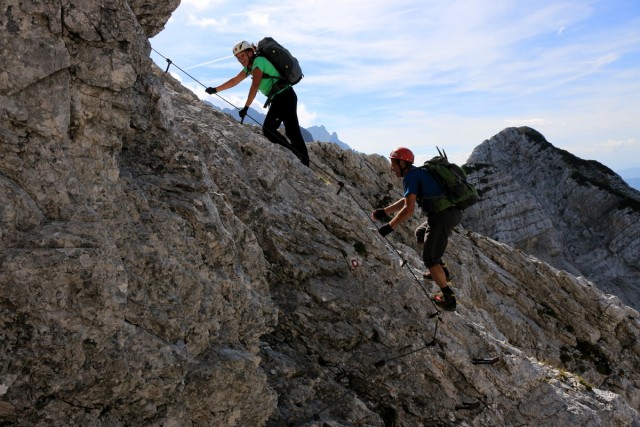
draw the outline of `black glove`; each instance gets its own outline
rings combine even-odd
[[[248,110],[248,108],[250,107],[246,106],[240,110],[238,114],[239,114],[240,118],[244,119],[247,114]]]
[[[393,229],[388,223],[378,229],[379,233],[383,236],[386,236],[392,232],[393,232]]]
[[[373,213],[373,217],[377,220],[384,220],[387,216],[383,208],[378,208],[380,209],[376,209]]]
[[[216,88],[214,87],[210,87],[206,88],[205,92],[208,94],[216,94],[217,92]]]

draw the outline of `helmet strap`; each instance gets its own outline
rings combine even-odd
[[[404,166],[400,165],[400,168],[401,172],[403,178],[409,170],[410,168],[410,164],[405,161],[402,161],[402,164],[404,164]]]
[[[394,158],[390,160],[393,161],[397,162],[398,165],[400,169],[401,175],[403,177],[404,177],[410,168],[410,163],[409,165],[406,161]]]

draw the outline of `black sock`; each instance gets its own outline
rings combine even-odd
[[[441,288],[443,295],[454,295],[454,291],[448,286]]]

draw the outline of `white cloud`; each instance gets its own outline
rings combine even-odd
[[[226,0],[182,0],[180,5],[191,6],[199,10],[204,10],[216,6],[223,4]]]
[[[298,111],[302,126],[322,124],[358,151],[388,154],[389,148],[402,143],[432,156],[435,145],[446,146],[450,156],[460,156],[507,126],[530,126],[539,129],[554,144],[579,155],[580,147],[593,147],[593,154],[611,152],[610,163],[633,158],[637,146],[619,143],[617,150],[603,147],[606,141],[637,141],[640,130],[637,114],[640,109],[640,60],[640,10],[637,3],[614,4],[606,1],[544,0],[533,3],[510,0],[492,2],[491,8],[475,0],[334,0],[316,1],[248,0],[241,2],[184,0],[165,31],[181,28],[180,32],[155,37],[174,48],[166,55],[206,84],[223,82],[240,70],[230,54],[231,46],[240,39],[256,41],[269,34],[288,48],[299,58],[306,78],[295,88],[300,100]],[[244,103],[248,87],[244,85],[224,94]]]
[[[460,164],[465,163],[472,150],[484,140],[491,137],[503,129],[502,125],[493,120],[475,119],[453,116],[446,116],[442,115],[416,121],[399,127],[387,122],[382,121],[378,124],[364,127],[355,124],[351,127],[341,128],[338,133],[339,137],[353,148],[366,153],[378,153],[386,157],[393,147],[402,146],[410,148],[422,161],[437,155],[436,146],[446,151],[450,159]]]
[[[252,25],[256,25],[256,26],[264,28],[268,28],[270,23],[270,14],[262,12],[248,12],[246,15]]]
[[[526,9],[526,5],[517,8],[509,2],[499,3],[489,8],[470,1],[436,2],[389,2],[356,0],[347,2],[334,0],[322,2],[296,2],[281,6],[282,2],[263,2],[258,9],[249,4],[242,7],[239,13],[227,14],[221,13],[214,18],[199,16],[191,21],[203,26],[224,26],[226,31],[246,34],[240,38],[257,40],[268,33],[289,46],[303,62],[326,65],[310,71],[321,76],[320,84],[344,82],[344,89],[352,93],[375,90],[384,85],[415,92],[415,87],[426,84],[455,85],[460,91],[497,89],[510,92],[521,91],[525,82],[525,93],[545,90],[584,75],[586,69],[575,56],[584,52],[584,46],[571,50],[554,48],[536,51],[520,50],[518,44],[546,32],[553,34],[559,26],[585,16],[587,8],[578,4],[552,4]],[[614,58],[604,53],[593,58],[591,72]],[[537,65],[532,67],[531,60],[536,60]],[[513,19],[513,12],[521,19]]]
[[[303,127],[310,127],[316,124],[315,121],[317,114],[309,111],[304,103],[299,102],[298,105],[297,111],[300,125]]]
[[[227,56],[219,58],[209,60],[205,62],[197,64],[192,65],[188,67],[185,67],[185,70],[189,70],[216,63],[222,62],[234,58],[234,56],[232,55],[227,55]]]
[[[174,71],[170,70],[169,73],[170,75],[184,85],[182,77],[182,75]]]
[[[220,27],[224,25],[224,23],[214,18],[201,18],[193,14],[188,14],[188,25],[192,25],[202,27]]]
[[[639,167],[638,159],[640,159],[640,141],[634,138],[621,140],[609,139],[590,142],[573,144],[563,147],[573,154],[584,159],[593,159],[615,170],[619,171],[626,168]]]
[[[640,141],[634,138],[623,140],[619,140],[609,139],[604,141],[598,142],[578,148],[580,151],[591,156],[600,155],[603,153],[609,153],[618,152],[622,150],[627,153],[631,151],[637,152],[640,151]]]
[[[612,148],[613,149],[625,148],[640,149],[640,140],[633,138],[625,140],[622,141],[610,140],[607,141],[606,145]]]
[[[545,50],[533,51],[519,48],[519,44],[545,32],[551,33],[569,18],[560,16],[567,13],[567,7],[551,6],[537,10],[518,10],[518,15],[527,17],[523,21],[512,18],[513,10],[502,3],[490,8],[478,6],[475,2],[458,2],[442,4],[435,2],[407,8],[407,13],[396,12],[408,4],[390,5],[375,1],[364,11],[357,7],[359,2],[332,4],[325,8],[335,17],[323,17],[327,12],[313,10],[314,22],[325,24],[320,36],[314,35],[313,23],[308,32],[308,42],[298,49],[302,60],[330,64],[329,68],[321,68],[317,71],[322,77],[322,84],[345,82],[344,89],[352,93],[377,90],[384,86],[398,90],[416,92],[415,88],[425,85],[446,85],[460,91],[493,90],[522,93],[523,85],[526,93],[545,90],[570,77],[584,74],[584,66],[575,60],[576,54],[585,50],[564,51],[553,59]],[[579,17],[584,14],[583,8],[577,7]],[[532,58],[540,65],[531,67]],[[343,19],[352,25],[343,25]]]

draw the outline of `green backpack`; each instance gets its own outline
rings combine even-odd
[[[420,167],[431,173],[445,191],[445,195],[432,200],[432,207],[429,212],[435,213],[440,212],[451,206],[455,206],[460,209],[464,209],[478,202],[479,198],[477,191],[471,184],[467,182],[466,174],[460,166],[449,162],[445,152],[437,147],[439,155],[427,161]]]

